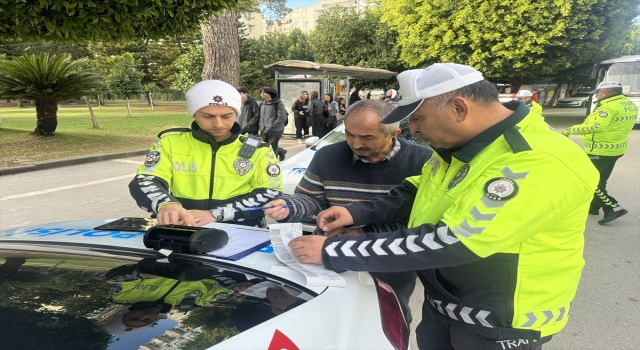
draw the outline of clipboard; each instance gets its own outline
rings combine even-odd
[[[152,218],[146,218],[124,217],[111,222],[95,227],[94,230],[124,231],[142,232],[146,232],[150,228],[154,226],[158,225],[157,220]]]

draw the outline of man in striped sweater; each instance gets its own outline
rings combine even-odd
[[[379,122],[395,108],[388,103],[374,100],[362,100],[349,107],[344,118],[346,141],[326,146],[320,149],[315,155],[293,195],[281,195],[280,198],[267,204],[276,208],[264,210],[266,215],[280,222],[314,222],[313,216],[332,206],[340,206],[363,201],[372,201],[377,195],[389,193],[392,188],[400,185],[406,177],[420,175],[424,163],[430,158],[432,151],[427,148],[395,137],[400,133],[399,123],[385,125]],[[373,273],[373,275],[389,285],[395,290],[408,323],[412,322],[408,303],[415,286],[416,275],[413,271],[400,273]],[[352,229],[341,228],[328,233],[328,235],[357,235],[366,232],[383,232],[392,231],[404,227],[406,223],[399,222],[394,224],[370,225]],[[290,209],[282,208],[283,205],[289,205]]]

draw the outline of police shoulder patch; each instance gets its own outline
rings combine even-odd
[[[144,166],[150,167],[158,163],[161,157],[161,156],[160,152],[156,151],[153,151],[148,153],[145,162]]]
[[[516,196],[518,192],[518,187],[517,183],[513,180],[508,178],[495,178],[491,179],[485,184],[484,189],[484,196],[492,200],[497,201],[504,201],[512,198]]]
[[[252,163],[249,159],[243,158],[239,158],[235,160],[233,164],[234,168],[238,174],[242,176],[247,174],[252,168],[253,164]]]
[[[277,177],[279,176],[281,171],[279,166],[276,164],[269,164],[267,167],[267,174],[272,177]]]
[[[604,112],[600,112],[599,115],[600,117],[604,118],[608,116],[608,113]]]

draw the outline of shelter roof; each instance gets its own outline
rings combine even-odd
[[[321,64],[309,61],[293,60],[284,60],[263,67],[266,69],[275,70],[282,74],[290,74],[294,75],[298,74],[311,75],[344,75],[351,79],[387,79],[397,75],[397,73],[388,70],[373,68],[367,68],[351,66],[346,66],[334,64]]]

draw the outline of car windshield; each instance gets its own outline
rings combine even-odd
[[[265,276],[254,271],[240,270],[228,263],[190,261],[176,258],[157,260],[153,258],[127,255],[68,250],[64,248],[40,248],[21,245],[10,248],[4,243],[0,255],[0,336],[3,340],[3,347],[9,349],[205,349],[294,308],[311,299],[316,294],[303,288],[284,282],[281,278]]]
[[[334,143],[341,142],[346,140],[344,125],[344,123],[334,129],[316,144],[314,148],[316,151],[323,147]],[[424,146],[429,147],[429,144],[425,142],[416,134],[412,134],[409,129],[409,124],[407,117],[400,122],[400,126],[401,132],[398,137],[417,144]]]

